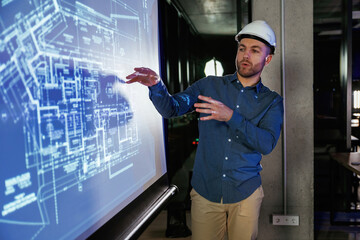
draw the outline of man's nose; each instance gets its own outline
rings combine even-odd
[[[245,59],[249,59],[250,56],[248,52],[244,52],[243,58]]]
[[[250,52],[247,50],[245,50],[243,56],[243,58],[249,59],[250,55]]]

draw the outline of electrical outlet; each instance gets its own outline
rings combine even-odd
[[[299,226],[299,216],[293,215],[272,215],[272,224],[275,225],[292,226]]]

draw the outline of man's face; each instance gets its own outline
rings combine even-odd
[[[248,38],[242,38],[238,45],[238,49],[236,57],[236,66],[237,72],[242,78],[260,77],[263,67],[269,63],[271,59],[272,55],[269,55],[270,49],[263,43],[257,40]]]

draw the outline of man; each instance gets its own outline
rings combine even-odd
[[[198,81],[184,91],[172,96],[168,93],[164,84],[155,72],[146,68],[135,68],[135,72],[127,77],[129,83],[138,82],[150,88],[150,98],[161,115],[166,118],[181,115],[194,110],[200,113],[199,130],[199,144],[197,150],[191,184],[193,188],[191,194],[192,239],[196,240],[201,239],[223,239],[226,231],[230,240],[243,240],[256,239],[258,230],[258,221],[263,194],[259,172],[263,169],[260,163],[263,154],[268,154],[274,149],[281,131],[283,119],[283,104],[280,96],[263,85],[260,76],[264,67],[270,63],[276,44],[275,35],[273,31],[265,21],[254,21],[243,28],[235,37],[238,42],[238,48],[236,58],[236,74],[221,77],[209,76]]]

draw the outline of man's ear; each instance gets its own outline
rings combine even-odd
[[[270,54],[266,57],[265,61],[265,65],[268,65],[272,59],[272,55]]]

